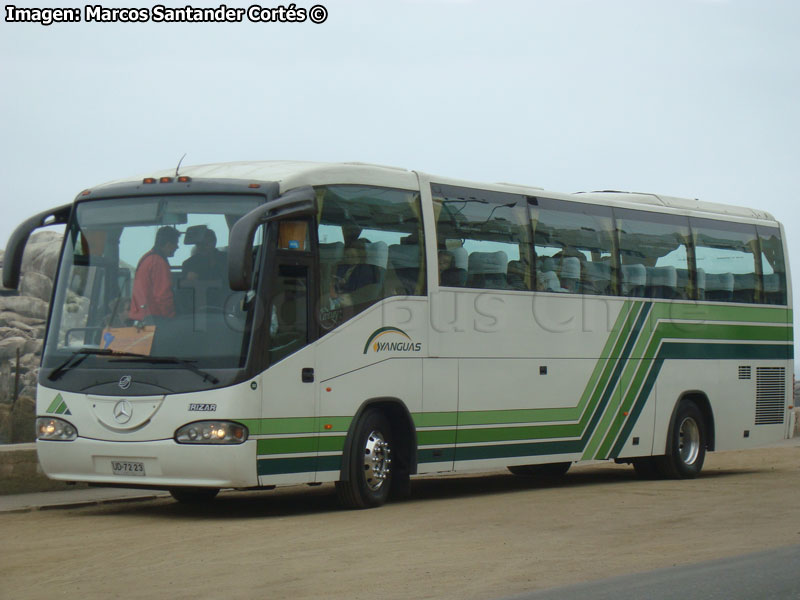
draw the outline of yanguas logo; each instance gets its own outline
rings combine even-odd
[[[422,344],[418,342],[414,342],[408,334],[399,328],[393,327],[382,327],[373,332],[368,339],[364,347],[363,354],[367,354],[371,348],[374,353],[385,352],[421,352]]]

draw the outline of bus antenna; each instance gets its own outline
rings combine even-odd
[[[179,169],[181,165],[182,162],[187,154],[188,153],[184,153],[184,154],[180,159],[176,168],[175,177],[178,177],[179,175]]]

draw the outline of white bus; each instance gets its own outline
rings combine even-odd
[[[780,223],[764,211],[647,194],[612,192],[562,194],[508,184],[479,184],[383,166],[274,161],[207,165],[104,184],[80,193],[74,202],[35,216],[18,227],[7,245],[4,286],[16,289],[25,242],[36,227],[64,222],[65,236],[51,306],[37,394],[37,447],[42,468],[53,479],[94,484],[168,489],[178,501],[207,501],[221,488],[262,489],[287,484],[334,482],[341,501],[349,507],[370,507],[410,492],[410,475],[506,468],[520,475],[561,475],[576,461],[609,460],[631,464],[644,477],[692,478],[699,474],[707,451],[751,448],[790,436],[793,345],[791,299],[784,235]]]

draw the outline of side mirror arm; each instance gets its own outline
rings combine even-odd
[[[21,268],[24,250],[29,237],[34,230],[47,226],[68,223],[73,204],[66,204],[31,217],[18,226],[11,235],[7,243],[4,258],[2,283],[4,287],[10,289],[17,289],[20,281]]]

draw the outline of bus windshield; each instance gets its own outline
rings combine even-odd
[[[143,356],[148,363],[172,364],[187,363],[203,368],[239,368],[244,364],[250,319],[246,292],[235,292],[229,288],[227,273],[227,248],[230,229],[239,218],[258,205],[257,198],[230,195],[175,196],[109,199],[78,203],[68,227],[59,272],[43,366],[57,369],[77,353],[84,357],[120,354],[130,357]],[[101,368],[106,361],[96,360],[90,363]]]

